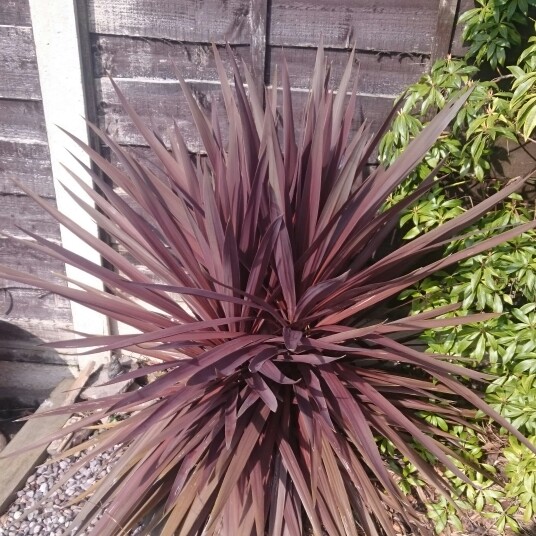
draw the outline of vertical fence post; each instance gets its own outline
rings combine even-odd
[[[453,36],[455,31],[460,0],[440,0],[439,4],[436,28],[433,40],[430,61],[430,66],[439,59],[446,57],[449,53],[451,48]]]
[[[257,83],[257,89],[262,99],[264,92],[264,86],[266,70],[267,25],[268,11],[268,0],[251,0],[250,7],[250,27],[251,35],[250,48],[252,69],[252,73]]]
[[[81,171],[69,153],[70,151],[86,165],[91,166],[88,156],[57,127],[63,128],[84,142],[89,143],[88,129],[84,119],[87,111],[84,84],[84,76],[80,52],[79,33],[75,0],[29,0],[45,119],[57,206],[60,211],[74,219],[77,223],[96,237],[100,234],[97,224],[74,202],[61,185],[61,181],[68,185],[90,204],[91,200],[81,192],[63,166],[72,167],[74,171]],[[73,330],[101,335],[109,333],[107,317],[71,301]],[[96,263],[101,264],[101,257],[98,253],[63,226],[60,226],[61,239],[64,247]],[[66,264],[66,273],[68,277],[98,289],[103,290],[102,281]],[[92,186],[91,178],[82,172],[80,177]],[[92,360],[104,360],[107,354],[90,356]]]

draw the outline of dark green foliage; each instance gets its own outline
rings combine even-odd
[[[427,123],[431,109],[441,109],[453,91],[470,82],[474,89],[466,107],[459,112],[450,131],[441,137],[408,180],[391,198],[391,203],[410,194],[441,160],[441,181],[436,184],[429,195],[413,205],[400,220],[404,238],[413,238],[455,217],[497,190],[502,182],[490,178],[501,146],[515,146],[528,140],[536,126],[536,50],[534,30],[534,2],[479,0],[474,8],[461,16],[469,51],[464,59],[446,58],[434,63],[430,73],[408,89],[392,128],[382,140],[380,155],[387,165]],[[522,432],[533,435],[534,416],[536,412],[536,390],[532,376],[536,371],[534,304],[536,300],[536,233],[529,232],[488,252],[463,261],[454,269],[439,272],[401,293],[401,299],[410,299],[412,312],[418,313],[451,303],[462,303],[462,308],[454,315],[494,311],[502,315],[478,325],[469,325],[425,331],[420,338],[430,351],[449,355],[457,362],[498,376],[487,389],[486,400]],[[517,527],[517,521],[527,522],[534,511],[532,501],[536,501],[536,487],[529,481],[522,495],[519,491],[519,478],[513,477],[522,459],[502,435],[495,437],[495,450],[504,449],[505,460],[499,457],[500,479],[512,478],[502,490],[488,478],[481,482],[487,491],[476,494],[454,475],[445,474],[462,497],[467,512],[482,511],[498,534]],[[470,229],[471,235],[445,249],[447,255],[510,226],[534,220],[534,179],[530,179],[531,187],[520,193],[513,194]],[[449,427],[448,431],[460,438],[470,437],[473,446],[471,458],[482,467],[489,459],[496,460],[498,454],[485,451],[486,436],[473,433],[468,427]],[[461,531],[460,518],[450,504],[441,498],[429,510],[439,533],[448,524]],[[470,452],[464,438],[460,452]],[[476,478],[474,472],[463,470],[472,481]],[[406,491],[414,492],[415,485]]]

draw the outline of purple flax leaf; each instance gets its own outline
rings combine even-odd
[[[237,409],[238,397],[239,393],[237,388],[234,388],[230,395],[230,403],[226,406],[225,411],[225,438],[226,448],[229,449],[236,429],[237,421]]]
[[[474,392],[458,382],[449,377],[440,375],[432,372],[433,376],[464,398],[474,406],[490,417],[518,439],[522,443],[533,452],[536,453],[536,446],[521,433],[508,421],[486,403]]]
[[[251,420],[244,428],[244,431],[237,445],[230,463],[226,469],[224,477],[218,490],[218,494],[213,506],[205,531],[208,531],[217,519],[233,488],[236,484],[256,444],[268,418],[269,410],[268,406],[258,405],[258,411],[253,412]]]
[[[275,251],[275,263],[276,269],[281,285],[282,292],[285,300],[287,310],[286,315],[289,322],[293,322],[296,305],[296,293],[294,268],[292,248],[288,232],[286,227],[282,226],[279,231],[278,237],[276,242]]]
[[[423,446],[460,479],[471,486],[471,480],[460,470],[451,461],[438,446],[436,441],[426,435],[386,398],[369,384],[361,380],[356,376],[355,382],[360,391],[381,411],[388,416],[397,425],[404,428],[420,442]]]
[[[263,130],[264,118],[263,104],[262,102],[263,96],[259,96],[254,79],[245,61],[242,65],[247,85],[249,97],[249,100],[257,131],[259,138],[260,138]]]
[[[449,102],[434,118],[410,143],[404,152],[395,161],[387,171],[381,168],[378,174],[375,178],[375,183],[379,184],[370,193],[362,202],[366,204],[371,203],[376,207],[378,203],[383,203],[387,197],[408,175],[411,171],[415,167],[437,139],[441,133],[454,118],[472,93],[472,88],[464,91],[461,95]]]
[[[265,133],[266,147],[268,159],[268,181],[272,191],[278,210],[278,215],[283,215],[288,226],[290,215],[290,206],[288,197],[285,192],[286,187],[286,183],[284,175],[284,164],[283,157],[279,143],[277,132],[274,124],[271,120],[267,119],[265,123],[266,132]],[[268,119],[269,114],[269,107],[266,114]]]
[[[218,367],[227,367],[228,373],[232,370],[255,355],[262,349],[262,343],[269,339],[269,335],[246,335],[222,343],[206,351],[194,360],[191,360],[181,367],[181,380],[183,379],[193,383],[202,383],[211,380],[218,376]]]
[[[293,329],[286,325],[283,329],[283,337],[286,349],[291,352],[295,351],[299,345],[304,335],[302,331]]]
[[[301,380],[294,380],[284,375],[276,365],[270,360],[266,360],[259,368],[259,372],[266,377],[278,383],[285,385],[289,385],[294,384]]]
[[[341,311],[327,316],[320,322],[316,325],[321,325],[337,323],[373,305],[401,292],[401,291],[431,274],[467,258],[469,258],[482,252],[495,247],[500,244],[535,228],[536,228],[536,221],[532,221],[521,225],[455,253],[417,270],[407,275],[391,280],[391,282],[382,286],[384,290],[371,292],[360,298],[356,304]],[[346,284],[353,282],[353,278],[350,278]]]
[[[282,534],[284,507],[289,486],[287,485],[288,473],[282,459],[282,452],[275,452],[274,472],[271,484],[270,516],[269,521],[269,534]],[[288,426],[288,423],[283,424]]]
[[[36,287],[45,289],[52,292],[86,306],[90,307],[99,312],[110,315],[131,325],[146,329],[150,326],[157,327],[167,327],[171,325],[171,322],[162,316],[152,313],[141,307],[103,292],[99,292],[90,288],[86,291],[73,288],[43,280],[6,267],[0,266],[0,273],[3,277]],[[78,281],[77,285],[82,286]]]
[[[300,371],[308,390],[308,395],[311,401],[317,409],[318,417],[322,419],[326,425],[331,430],[336,430],[329,410],[327,401],[319,377],[315,371],[310,370],[302,365],[300,365],[298,370]]]
[[[110,80],[115,91],[123,107],[133,122],[160,160],[166,167],[171,174],[176,170],[176,162],[163,145],[159,141],[155,135],[144,123],[125,98],[120,89],[113,79],[110,76]],[[112,140],[105,138],[107,143],[113,147],[115,145]],[[94,130],[99,136],[100,132],[95,129]]]
[[[350,536],[357,536],[356,528],[349,497],[348,497],[344,483],[344,479],[342,475],[330,445],[325,439],[322,448],[322,459],[325,467],[325,471],[329,484],[329,490],[333,490],[333,496],[336,509],[334,511],[338,512],[345,531],[340,534],[346,534]],[[323,494],[326,496],[331,496],[330,492]]]
[[[258,401],[260,397],[259,397],[258,393],[252,390],[251,390],[248,385],[247,390],[247,396],[243,397],[243,401],[240,406],[238,412],[238,418],[242,415],[254,404]]]
[[[304,476],[302,468],[300,467],[292,449],[286,439],[282,437],[279,444],[282,462],[287,470],[294,486],[296,488],[313,529],[314,536],[321,536],[322,533],[320,520],[318,519],[311,496],[307,487],[306,480]]]
[[[250,301],[232,296],[228,296],[224,294],[212,291],[201,289],[181,287],[171,285],[153,284],[141,284],[133,281],[128,283],[129,285],[136,286],[140,285],[149,288],[180,294],[198,296],[210,299],[229,302],[241,305],[246,305],[251,308],[260,309],[269,313],[279,322],[281,321],[279,316],[273,307],[256,298],[252,295],[242,292]]]
[[[199,335],[201,338],[211,333],[203,330],[228,325],[247,320],[247,318],[241,317],[231,317],[206,321],[191,322],[185,325],[177,325],[153,331],[140,334],[100,336],[96,337],[88,336],[84,337],[84,343],[88,346],[96,346],[105,345],[109,350],[113,350],[128,346],[137,345],[148,342],[157,341],[180,341],[184,335],[194,339]],[[78,347],[80,343],[80,339],[72,339],[43,344],[43,346],[50,346],[56,348],[61,348]],[[216,330],[212,333],[216,339],[221,332],[222,339],[231,338],[231,334]],[[174,338],[179,335],[181,338]]]
[[[530,174],[521,179],[517,179],[513,180],[503,188],[497,192],[465,212],[442,225],[420,236],[408,243],[402,246],[394,253],[386,257],[374,265],[374,275],[379,275],[382,271],[384,264],[388,266],[394,262],[400,263],[407,256],[413,256],[416,252],[430,244],[448,238],[452,238],[456,232],[468,226],[484,214],[491,208],[503,200],[511,194],[521,188],[532,175]],[[363,272],[362,276],[366,276],[370,269]],[[508,240],[507,238],[500,241]]]
[[[217,376],[224,377],[231,375],[237,371],[237,369],[264,351],[271,353],[272,349],[270,346],[263,344],[255,345],[250,349],[245,348],[236,351],[221,359],[214,368]],[[198,373],[206,382],[208,372],[208,368],[205,372],[200,372]],[[190,382],[199,381],[197,374],[196,376],[191,378]],[[208,376],[209,380],[212,376]]]
[[[347,432],[363,453],[366,461],[374,472],[384,488],[391,494],[395,496],[400,493],[386,469],[377,447],[370,427],[360,406],[332,371],[327,369],[321,371],[321,376],[330,390],[328,397],[332,402],[337,404],[336,409],[339,409],[334,414],[338,416],[343,416],[347,426]]]
[[[338,141],[340,136],[340,129],[342,125],[344,110],[344,105],[348,88],[354,69],[355,46],[349,54],[348,60],[333,103],[333,123],[334,127],[331,138],[331,147],[334,148]]]
[[[223,281],[228,287],[235,288],[241,288],[240,274],[239,257],[238,248],[235,235],[231,224],[229,221],[225,231],[223,249]],[[235,307],[233,313],[238,315],[237,307]]]
[[[282,218],[278,218],[270,223],[260,242],[256,253],[252,262],[246,288],[246,292],[253,295],[257,295],[260,290],[273,254],[274,249],[282,223]]]
[[[500,317],[500,313],[476,313],[478,314],[467,315],[463,317],[453,317],[438,319],[426,319],[420,320],[410,316],[403,319],[387,323],[377,324],[361,328],[344,330],[343,332],[317,339],[326,342],[343,342],[348,340],[365,336],[372,334],[382,334],[395,333],[407,331],[423,331],[429,329],[476,323]]]
[[[270,410],[275,413],[278,408],[278,404],[276,396],[273,391],[264,380],[259,373],[252,373],[251,378],[246,378],[246,382],[251,389],[255,391],[264,402]]]
[[[283,106],[283,138],[286,187],[287,191],[291,191],[295,175],[298,156],[298,149],[295,138],[295,128],[291,92],[287,63],[285,58],[283,59],[282,74]]]
[[[202,111],[195,99],[191,90],[174,63],[172,63],[174,70],[187,102],[196,126],[203,142],[203,144],[212,165],[217,169],[221,155],[221,149],[217,144],[214,135],[210,128],[210,122]]]
[[[267,346],[259,351],[251,360],[248,367],[251,372],[258,372],[265,362],[275,357],[279,354],[281,350],[279,348],[270,346]]]
[[[316,304],[322,301],[330,298],[346,279],[346,274],[342,274],[341,276],[321,282],[307,289],[299,299],[296,310],[296,319],[299,319],[305,311],[313,310]]]

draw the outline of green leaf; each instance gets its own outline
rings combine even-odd
[[[536,127],[536,104],[529,112],[523,123],[523,135],[526,141],[529,138]]]

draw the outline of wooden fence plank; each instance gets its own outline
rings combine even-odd
[[[41,101],[30,101],[7,99],[0,99],[0,139],[30,143],[36,143],[47,144],[47,137]]]
[[[428,54],[436,23],[438,10],[438,0],[366,0],[333,0],[329,2],[322,0],[273,0],[271,4],[268,42],[275,46],[306,46],[317,47],[322,37],[326,47],[349,48],[355,43],[358,49],[365,50],[424,53]]]
[[[200,42],[209,43],[213,41],[223,44],[227,42],[234,44],[249,44],[250,39],[249,16],[249,0],[204,0],[201,5],[198,0],[113,0],[89,0],[90,30],[95,33],[163,38],[178,41]]]
[[[417,55],[382,54],[377,53],[357,52],[355,64],[354,75],[358,77],[358,92],[372,95],[397,96],[410,84],[416,82],[427,69],[429,64],[427,56]],[[309,88],[316,55],[316,49],[306,48],[291,48],[269,47],[270,62],[281,65],[285,56],[289,69],[289,76],[292,87],[301,88]],[[349,57],[349,52],[345,50],[325,50],[325,56],[331,67],[332,88],[337,86],[342,76]]]
[[[2,195],[1,200],[2,209],[0,212],[0,228],[3,232],[13,236],[22,237],[26,236],[17,226],[39,234],[46,238],[59,242],[60,236],[58,223],[32,199],[24,195]],[[51,204],[55,206],[54,200],[50,200]]]
[[[30,144],[7,140],[0,140],[0,195],[19,193],[23,192],[10,180],[14,178],[24,183],[36,193],[43,197],[51,198],[55,195],[52,181],[48,148],[45,144]]]
[[[34,48],[32,30],[28,27],[0,26],[0,98],[36,100],[40,100],[40,92],[38,74]]]
[[[166,141],[173,128],[173,119],[175,119],[187,142],[189,150],[194,152],[203,149],[201,145],[183,96],[177,83],[169,81],[165,83],[160,81],[152,83],[138,80],[126,80],[118,79],[117,81],[122,91],[145,121],[150,121]],[[97,79],[99,99],[101,106],[101,126],[107,130],[115,140],[124,145],[145,146],[145,142],[119,104],[116,95],[107,79]],[[354,129],[366,118],[376,126],[385,118],[393,103],[392,97],[376,97],[362,94],[358,100],[354,125]],[[193,83],[192,87],[199,100],[209,109],[211,100],[221,98],[219,84]],[[299,119],[307,99],[307,91],[294,90],[293,98],[296,114]],[[222,132],[225,137],[226,123],[223,107],[219,106]]]
[[[173,119],[177,122],[190,151],[199,151],[202,147],[185,99],[177,81],[157,81],[116,79],[121,90],[137,112],[145,121],[152,124],[167,141],[173,129]],[[118,142],[127,145],[146,145],[143,138],[138,132],[120,105],[116,95],[108,79],[103,78],[96,80],[101,125]],[[199,82],[190,84],[194,94],[204,109],[208,112],[212,99],[221,99],[220,85],[216,83]],[[223,136],[227,131],[223,106],[219,106],[220,117]]]
[[[31,26],[29,7],[28,0],[0,0],[0,25]]]
[[[356,105],[356,109],[352,123],[352,131],[356,131],[361,124],[366,120],[371,124],[372,131],[374,131],[384,122],[390,111],[393,105],[393,99],[390,97],[378,97],[366,95],[358,95]],[[292,97],[295,115],[297,119],[297,125],[301,125],[303,115],[308,98],[308,92],[292,90]],[[283,100],[279,97],[279,104]]]
[[[475,8],[474,0],[460,0],[460,3],[458,11],[458,16],[456,20],[456,24],[454,34],[452,38],[451,51],[451,55],[459,57],[464,56],[468,48],[464,45],[462,37],[463,29],[464,25],[458,22],[459,16],[470,9]]]
[[[72,319],[69,301],[57,295],[46,293],[41,290],[28,288],[11,283],[5,284],[0,279],[0,320],[11,323],[27,331],[45,341],[62,340],[72,338],[72,333],[65,330],[72,330]],[[67,357],[67,362],[74,361]]]
[[[192,44],[125,36],[113,36],[92,34],[92,51],[95,77],[104,77],[109,72],[113,77],[128,78],[176,79],[173,63],[177,66],[185,79],[215,81],[219,80],[214,59],[211,45],[205,44]],[[233,45],[232,49],[239,66],[244,60],[249,66],[251,63],[248,45]],[[228,76],[232,78],[232,70],[225,46],[220,46],[219,51]]]
[[[39,278],[61,284],[64,280],[51,274],[64,273],[64,267],[63,263],[27,246],[26,244],[4,238],[0,238],[0,264],[7,267],[24,273],[28,273]],[[10,288],[14,286],[21,289],[27,285],[7,281],[0,278],[0,288]],[[49,316],[54,316],[55,312],[53,310],[49,312]]]
[[[93,124],[97,124],[97,110],[96,93],[94,81],[91,37],[89,27],[89,14],[86,0],[74,0],[75,18],[75,28],[72,30],[77,33],[77,37],[79,52],[79,62],[77,66],[80,72],[82,88],[84,111],[84,117]],[[88,142],[92,149],[98,150],[100,143],[95,133],[90,129],[86,129]],[[99,168],[95,165],[91,164],[92,168],[98,175],[102,176]],[[96,231],[103,237],[101,230]]]
[[[440,0],[435,33],[433,37],[430,63],[431,65],[436,61],[440,59],[444,59],[450,52],[453,37],[455,32],[457,17],[457,13],[459,8],[460,0]]]
[[[266,49],[268,6],[268,0],[251,0],[250,11],[250,20],[251,42],[250,48],[251,54],[252,74],[257,84],[257,90],[260,96],[264,94],[264,86],[267,72],[266,65]]]

